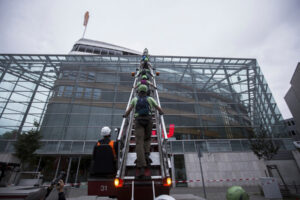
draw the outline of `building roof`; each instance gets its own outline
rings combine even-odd
[[[130,49],[116,45],[100,41],[93,40],[89,39],[81,38],[74,44],[82,44],[96,47],[100,47],[114,50],[123,51],[139,55],[142,55],[142,53],[138,51]]]

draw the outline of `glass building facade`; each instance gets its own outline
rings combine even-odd
[[[40,130],[43,137],[42,141],[43,145],[37,152],[41,157],[36,169],[50,172],[46,176],[51,177],[61,169],[68,170],[68,182],[86,181],[88,167],[92,150],[96,140],[100,139],[100,128],[109,125],[112,129],[120,127],[123,115],[127,105],[134,78],[130,75],[139,67],[140,55],[121,55],[116,53],[112,55],[12,55],[4,54],[0,55],[0,99],[0,134],[14,130],[20,132],[32,129],[34,120],[40,123]],[[286,149],[293,149],[290,138],[285,138],[287,134],[286,127],[258,64],[255,59],[166,56],[150,56],[150,60],[159,74],[156,79],[161,105],[165,113],[165,122],[167,127],[174,124],[175,128],[174,134],[169,143],[169,152],[173,154],[182,154],[186,152],[195,152],[198,144],[203,151],[217,152],[222,151],[249,151],[248,134],[255,132],[262,127],[272,137]],[[14,137],[6,138],[2,136],[0,143],[0,152],[13,152]],[[51,161],[50,170],[42,167],[48,166],[49,158]],[[113,138],[117,137],[113,132]]]

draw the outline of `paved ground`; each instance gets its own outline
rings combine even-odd
[[[177,200],[205,200],[202,188],[172,188],[171,191],[171,196],[175,198]],[[87,192],[86,188],[74,188],[70,189],[69,194],[67,199],[70,200],[113,200],[105,197],[87,196]],[[219,187],[221,188],[206,188],[207,198],[207,200],[225,200],[225,197],[227,188],[223,188]],[[245,187],[244,189],[249,193],[250,197],[251,200],[264,200],[265,198],[259,194],[259,190],[258,187]]]

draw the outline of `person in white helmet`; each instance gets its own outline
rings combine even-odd
[[[167,195],[161,195],[157,197],[156,196],[155,200],[177,200],[171,196]]]
[[[112,176],[116,173],[116,169],[117,149],[117,144],[110,138],[111,136],[111,130],[109,127],[105,126],[101,129],[101,135],[103,138],[97,142],[94,148],[93,153],[93,158],[94,164],[92,168],[92,172],[91,174],[99,176]]]

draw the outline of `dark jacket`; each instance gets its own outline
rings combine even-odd
[[[66,200],[64,192],[59,192],[58,195],[58,200]]]
[[[104,139],[97,141],[101,144],[99,145],[96,144],[94,147],[93,154],[93,164],[91,172],[92,175],[99,176],[105,176],[114,175],[116,172],[116,159],[114,156],[112,148],[108,145],[111,140],[108,138],[104,138]],[[117,155],[117,146],[115,142],[114,143],[114,148]]]

